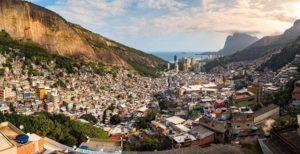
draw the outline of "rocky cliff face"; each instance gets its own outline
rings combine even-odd
[[[239,33],[235,33],[232,35],[228,36],[225,43],[224,48],[219,51],[220,54],[224,55],[228,55],[233,54],[238,51],[245,49],[245,48],[258,40],[258,38],[256,37],[251,36],[247,34]]]
[[[153,56],[134,49],[130,48],[84,29],[82,27],[70,23],[57,14],[53,12],[41,7],[28,2],[17,0],[0,0],[0,29],[4,30],[14,38],[23,41],[31,41],[41,46],[50,52],[64,56],[69,56],[103,63],[112,65],[116,65],[131,68],[130,62],[132,62],[152,67],[154,67],[165,62]]]

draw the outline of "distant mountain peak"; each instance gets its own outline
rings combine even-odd
[[[245,33],[236,32],[231,35],[228,36],[225,43],[224,48],[219,51],[220,54],[225,55],[229,55],[234,53],[247,47],[258,40],[258,38],[254,36],[249,35]]]

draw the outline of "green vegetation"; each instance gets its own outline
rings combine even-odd
[[[284,108],[287,107],[289,101],[291,100],[292,96],[292,92],[294,89],[294,83],[299,80],[300,80],[300,73],[298,70],[298,74],[294,76],[293,80],[290,80],[282,90],[275,94],[273,102],[278,105],[282,107],[280,108]],[[280,119],[276,121],[272,128],[272,131],[275,131],[280,130],[284,128],[295,126],[297,125],[297,117],[296,117],[300,112],[299,108],[298,110],[293,111],[288,113],[287,115],[280,117]]]
[[[255,105],[257,103],[255,102],[247,101],[244,101],[236,103],[238,107],[247,106],[251,107]]]
[[[5,71],[2,67],[0,70],[0,77],[3,77],[5,75]]]
[[[29,42],[17,41],[13,40],[9,35],[9,34],[2,30],[0,33],[0,53],[10,55],[10,57],[16,57],[25,58],[24,63],[26,66],[30,66],[31,62],[37,65],[40,65],[42,61],[43,62],[50,64],[51,61],[54,61],[56,65],[55,64],[56,68],[65,69],[67,73],[77,73],[79,69],[85,66],[85,67],[92,68],[93,71],[98,74],[102,75],[106,73],[103,67],[103,64],[98,63],[86,62],[77,58],[65,57],[47,52],[46,50],[33,43]],[[36,75],[38,75],[36,71],[29,68],[29,74]],[[8,60],[8,61],[5,67],[7,67],[11,68],[10,62],[13,60]],[[14,49],[19,49],[17,50],[10,50],[11,48]]]
[[[138,118],[137,123],[137,127],[140,128],[145,129],[150,128],[151,122],[151,121],[155,120],[157,114],[157,110],[149,110],[146,117],[142,117]]]
[[[143,141],[138,142],[135,144],[125,144],[124,146],[124,150],[127,151],[151,151],[160,150],[161,148],[161,144],[157,138],[153,137],[145,137],[141,140]]]
[[[110,123],[114,125],[116,125],[120,123],[121,121],[121,119],[119,115],[113,115],[110,120]]]
[[[78,121],[70,120],[70,118],[65,116],[61,114],[57,115],[51,115],[45,112],[36,113],[33,115],[28,116],[15,114],[4,114],[0,112],[0,122],[8,121],[18,127],[21,125],[25,126],[23,132],[35,133],[41,136],[46,136],[59,142],[71,146],[78,145],[87,140],[87,136],[93,138],[99,138],[104,139],[108,138],[107,134],[101,129],[94,126],[90,124],[83,123]]]
[[[98,119],[94,116],[91,114],[85,114],[83,115],[79,118],[86,120],[91,123],[94,124],[96,124],[98,121]]]
[[[205,64],[204,67],[206,71],[210,71],[212,69],[217,66],[224,66],[229,63],[232,62],[236,62],[253,60],[264,56],[272,53],[283,47],[282,51],[280,53],[274,54],[271,57],[268,61],[260,66],[257,70],[262,71],[267,68],[272,70],[275,71],[279,69],[287,64],[293,60],[294,60],[295,56],[295,55],[300,54],[300,38],[297,39],[297,40],[291,43],[286,44],[285,46],[279,45],[275,46],[275,45],[256,47],[248,48],[232,55],[223,57],[216,60],[210,61]]]
[[[278,105],[282,107],[286,106],[288,103],[290,99],[291,101],[292,93],[293,89],[294,91],[294,83],[299,80],[300,80],[300,74],[298,71],[298,74],[294,76],[294,78],[287,83],[285,87],[275,94],[274,93],[274,98],[273,102]]]
[[[274,123],[271,131],[276,131],[289,127],[298,125],[297,124],[297,118],[295,117],[283,117],[285,118],[281,118]]]
[[[290,62],[294,60],[295,56],[298,54],[300,54],[300,38],[298,38],[295,42],[288,45],[283,49],[280,53],[272,55],[272,57],[265,63],[258,68],[258,70],[262,71],[263,70],[266,68],[270,69],[274,71],[276,71],[281,68],[283,67]]]
[[[106,38],[105,39],[115,45],[110,46],[107,46],[106,42],[99,41],[98,39],[95,39],[91,37],[87,37],[87,41],[95,47],[101,49],[106,50],[120,57],[127,62],[131,66],[135,69],[137,73],[143,76],[155,77],[159,77],[160,76],[159,72],[166,69],[166,62],[163,60],[153,55],[145,53],[141,51],[123,45],[119,43],[112,40],[110,40]],[[89,31],[83,28],[79,25],[73,24],[70,23],[71,26],[82,31],[82,35],[85,37],[89,35],[93,35],[97,37],[104,37]],[[113,72],[110,73],[114,74]],[[156,65],[151,65],[154,64]]]
[[[49,64],[49,63],[54,60],[56,68],[65,69],[69,73],[76,73],[82,68],[91,68],[94,73],[101,75],[105,75],[106,73],[110,73],[115,76],[118,71],[118,67],[113,67],[109,70],[105,69],[105,65],[101,63],[90,62],[86,62],[80,59],[79,56],[67,57],[49,53],[38,45],[31,42],[19,41],[14,40],[4,31],[0,31],[0,54],[9,54],[12,58],[17,56],[21,58],[25,58],[24,64],[28,66],[33,63],[40,66],[41,62]],[[159,63],[157,68],[148,66],[143,60],[138,61],[134,60],[126,54],[118,51],[125,49],[119,47],[113,47],[105,49],[112,52],[125,59],[140,75],[144,76],[157,77],[161,74],[158,73],[166,68],[166,63],[162,60],[152,55],[144,53],[140,51],[130,48],[131,53],[129,54],[145,57],[149,58],[151,61],[155,61]],[[95,47],[103,48],[107,45],[100,44],[96,42],[89,40]],[[35,70],[30,70],[30,75],[34,75],[38,73],[33,71]],[[21,51],[9,50],[11,48],[20,50]],[[10,63],[7,63],[7,67],[11,68]]]
[[[141,75],[143,76],[154,77],[160,77],[159,71],[161,71],[165,69],[165,65],[160,65],[156,68],[145,66],[147,65],[142,65],[139,63],[134,62],[132,61],[127,62]]]
[[[161,110],[167,110],[169,107],[171,103],[169,100],[165,99],[164,99],[159,102],[159,106]]]

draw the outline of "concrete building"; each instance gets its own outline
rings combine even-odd
[[[6,100],[11,98],[12,96],[12,88],[4,87],[6,88],[1,88],[0,91],[0,101],[6,101]]]
[[[199,126],[193,129],[188,132],[179,134],[174,134],[170,133],[168,136],[172,141],[173,147],[177,148],[193,146],[203,146],[208,145],[214,142],[214,132],[211,131],[207,129],[202,126]]]
[[[43,151],[44,142],[43,138],[36,136],[38,135],[32,134],[26,135],[19,129],[10,123],[8,122],[4,122],[0,124],[0,154],[24,154],[39,153]],[[23,143],[20,142],[16,140],[16,137],[19,135],[23,135],[28,136],[28,140]]]
[[[106,140],[91,138],[89,138],[88,141],[82,143],[76,150],[78,152],[89,154],[98,153],[105,153],[120,154],[122,151],[123,146],[122,139],[120,140],[114,140],[112,139]]]
[[[252,108],[246,107],[241,107],[237,109],[232,109],[232,115],[230,123],[230,126],[232,130],[232,134],[238,133],[238,135],[248,134],[247,133],[252,130],[251,129],[254,125],[254,112],[250,109]]]

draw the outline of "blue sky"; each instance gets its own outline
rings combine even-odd
[[[32,2],[45,7],[56,12],[71,22],[76,23],[92,31],[132,47],[146,51],[214,51],[223,47],[226,37],[234,32],[242,32],[261,37],[267,35],[276,35],[282,33],[282,31],[290,27],[295,20],[300,17],[300,0],[287,0],[283,1],[279,0],[30,0]]]

